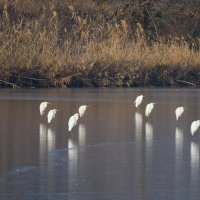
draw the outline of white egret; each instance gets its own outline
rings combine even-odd
[[[47,116],[48,120],[48,124],[49,123],[51,122],[54,117],[55,119],[56,113],[58,110],[57,109],[53,109],[49,111]]]
[[[181,114],[182,115],[184,111],[184,107],[178,107],[175,111],[176,118],[177,122],[180,116],[181,118]]]
[[[88,106],[87,105],[83,105],[79,107],[79,113],[80,117],[83,117],[84,113],[85,113],[86,109]]]
[[[151,113],[154,107],[154,104],[156,103],[151,103],[147,104],[145,111],[145,116],[147,116],[148,117]]]
[[[68,131],[70,131],[74,128],[72,127],[75,127],[77,123],[79,118],[79,114],[77,113],[73,115],[69,118],[68,125]]]
[[[44,116],[44,112],[47,107],[48,104],[51,104],[48,102],[42,102],[39,107],[41,117],[43,114]]]
[[[79,118],[79,114],[77,113],[74,114],[76,121],[77,124]]]
[[[195,120],[197,121],[193,121],[191,125],[191,129],[189,130],[191,130],[191,134],[194,135],[194,134],[198,129],[200,126],[200,120]]]
[[[145,95],[140,95],[136,98],[134,103],[136,108],[142,103],[144,96]]]

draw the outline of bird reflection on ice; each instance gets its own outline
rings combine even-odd
[[[41,167],[40,169],[40,173],[44,175],[44,174],[51,180],[52,180],[55,173],[54,172],[54,168],[51,167],[54,165],[55,161],[53,157],[49,155],[49,152],[55,149],[55,131],[51,128],[47,128],[46,124],[40,123],[39,134],[39,153],[40,165],[42,166],[46,166],[45,168]],[[40,190],[43,191],[44,189],[43,183],[42,185],[40,182]]]
[[[71,180],[67,183],[69,183],[69,190],[73,189],[74,185],[76,184],[77,178],[77,171],[78,155],[78,150],[77,145],[73,139],[72,138],[68,138],[68,158],[69,160],[68,164],[69,180]]]
[[[54,150],[55,148],[55,132],[52,128],[48,128],[47,130],[47,126],[45,124],[41,123],[40,122],[39,135],[39,142],[40,148],[39,146],[40,154],[40,162],[43,162],[44,160],[48,156],[48,152]]]
[[[137,112],[135,112],[135,127],[136,137],[142,138],[141,137],[142,129],[143,117],[141,113]]]
[[[48,128],[47,135],[48,147],[48,151],[52,151],[51,150],[55,149],[55,130],[51,128]]]
[[[145,136],[146,148],[146,152],[148,155],[146,158],[147,164],[148,164],[152,161],[153,151],[152,153],[153,139],[153,128],[152,124],[151,124],[148,122],[146,122],[145,127]]]
[[[183,155],[184,157],[183,152],[183,133],[181,129],[177,127],[176,126],[175,133],[175,171],[176,169],[175,178],[175,183],[177,186],[178,188],[178,186],[182,180],[182,179],[179,178],[182,177],[180,173],[182,172],[183,168]]]
[[[68,186],[69,190],[73,190],[74,186],[75,185],[76,185],[78,177],[78,161],[80,166],[83,161],[84,155],[84,149],[81,150],[81,157],[77,156],[79,155],[79,150],[78,146],[84,146],[86,141],[86,129],[85,125],[80,123],[78,127],[78,139],[75,134],[74,136],[73,134],[71,138],[68,138],[68,161],[69,159],[68,166],[68,171],[69,177]]]
[[[151,124],[148,122],[146,122],[145,127],[145,138],[147,143],[149,143],[149,140],[151,144],[152,143],[153,135],[153,128],[152,124]]]
[[[136,143],[135,148],[135,152],[137,159],[141,159],[141,156],[138,155],[141,155],[142,149],[142,131],[143,117],[141,113],[137,112],[135,112],[135,137],[137,138],[135,138],[137,142]]]
[[[74,170],[77,166],[78,154],[77,156],[78,150],[77,145],[73,139],[72,138],[68,138],[68,151],[69,165],[72,166],[73,166]]]
[[[195,180],[198,178],[199,170],[199,145],[197,143],[193,142],[191,142],[190,151],[191,161],[190,159],[191,163],[191,185],[195,184]]]
[[[85,125],[81,124],[79,124],[78,133],[79,146],[80,145],[85,145],[85,143],[86,137],[85,139],[86,135],[86,130]]]
[[[75,143],[74,139],[70,138],[68,138],[68,149],[71,150],[75,150],[73,149],[77,148],[77,144]]]
[[[39,137],[39,146],[40,158],[40,162],[43,162],[44,158],[45,160],[46,154],[46,148],[47,144],[46,146],[47,140],[47,128],[45,124],[41,123],[40,122]]]
[[[191,142],[191,146],[190,150],[191,156],[191,167],[199,166],[199,145],[194,142]]]
[[[176,154],[176,158],[178,159],[177,162],[180,158],[181,157],[182,159],[183,149],[183,133],[181,129],[177,127],[176,126],[175,133],[175,140]]]

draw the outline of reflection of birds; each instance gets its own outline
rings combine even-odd
[[[151,124],[147,122],[146,121],[145,128],[146,138],[148,139],[152,139],[153,135],[153,128]]]
[[[200,120],[195,120],[197,121],[193,121],[191,125],[191,129],[189,130],[191,130],[191,134],[194,135],[194,134],[198,129],[200,125]]]
[[[87,105],[83,105],[79,107],[79,113],[80,117],[83,117],[84,113],[85,113],[86,109],[88,106]]]
[[[73,140],[72,138],[68,138],[68,149],[75,148],[77,147],[77,145]],[[74,151],[69,151],[74,153],[76,152]],[[74,154],[73,153],[73,155],[74,155]],[[72,159],[73,159],[73,158],[72,157]]]
[[[175,110],[176,120],[178,120],[181,115],[182,115],[184,111],[184,107],[179,107]]]
[[[134,105],[135,103],[135,107],[138,107],[142,102],[144,97],[145,96],[142,95],[138,96],[135,100]]]
[[[45,124],[41,123],[40,124],[39,128],[40,140],[44,140],[46,138],[47,128]]]
[[[180,139],[181,138],[182,140],[183,136],[183,132],[180,128],[176,127],[175,131],[176,139]]]
[[[199,167],[200,163],[199,150],[199,144],[195,142],[191,141],[190,150],[190,175],[191,179],[190,184],[191,187],[195,188],[197,179],[199,172],[200,166]]]
[[[141,113],[137,112],[135,112],[135,126],[136,136],[138,133],[138,136],[141,136],[142,131],[143,117]]]
[[[48,128],[47,132],[47,136],[48,148],[49,151],[54,149],[55,147],[55,130],[51,128]]]
[[[53,120],[51,119],[54,119],[56,115],[56,112],[59,110],[55,109],[53,109],[49,111],[47,116],[48,120],[48,124],[49,123]]]
[[[48,104],[51,104],[48,102],[42,102],[39,107],[40,111],[40,114],[41,116],[44,115],[44,112],[47,107]]]
[[[148,117],[151,113],[154,107],[154,104],[156,103],[151,103],[147,104],[145,111],[145,116],[147,116]]]
[[[81,124],[79,124],[78,133],[79,138],[78,136],[79,144],[80,145],[85,145],[85,141],[86,137],[85,139],[86,135],[86,129],[85,125]]]
[[[79,114],[77,113],[73,115],[69,118],[68,125],[68,131],[70,131],[74,128],[72,127],[75,127],[77,123],[79,118]]]
[[[191,144],[190,149],[191,153],[190,151],[191,155],[191,157],[194,157],[193,163],[194,162],[196,161],[197,166],[200,164],[198,163],[199,157],[199,147],[198,143],[196,143],[192,141]]]
[[[180,128],[176,127],[175,132],[175,140],[176,154],[177,156],[182,154],[183,150],[182,152],[183,148],[183,132]]]

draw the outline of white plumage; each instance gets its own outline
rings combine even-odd
[[[79,118],[79,114],[77,113],[74,114],[76,121],[77,124]]]
[[[88,106],[87,105],[83,105],[79,107],[79,113],[80,117],[83,117],[84,113],[85,113],[86,109]]]
[[[182,115],[184,111],[184,107],[178,107],[175,111],[176,118],[177,122],[180,116],[181,118],[181,114]]]
[[[47,107],[48,104],[51,104],[48,102],[42,102],[39,107],[40,111],[40,114],[41,116],[44,115],[44,112]]]
[[[142,95],[138,96],[135,100],[134,105],[135,103],[135,107],[138,107],[142,102],[144,97],[145,96]]]
[[[59,110],[55,109],[53,109],[49,111],[47,116],[48,122],[49,124],[52,120],[53,119],[54,119],[56,115],[56,112]]]
[[[145,111],[145,116],[147,116],[148,117],[151,113],[154,107],[154,104],[156,103],[151,103],[147,104]]]
[[[77,123],[79,118],[79,114],[77,113],[73,115],[69,118],[68,125],[68,131],[70,131],[74,128],[72,127],[75,127]]]
[[[191,134],[194,135],[194,134],[198,129],[200,125],[200,120],[195,120],[197,121],[193,121],[191,125],[191,129],[189,130],[191,130]]]

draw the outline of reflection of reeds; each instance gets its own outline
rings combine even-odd
[[[1,79],[8,82],[11,78],[15,82],[19,81],[19,77],[14,79],[17,75],[48,79],[54,85],[72,85],[77,82],[83,85],[87,82],[94,85],[101,86],[109,86],[113,85],[117,86],[141,84],[146,85],[151,84],[151,76],[153,70],[154,76],[160,75],[160,79],[170,83],[172,75],[178,77],[182,76],[177,71],[177,69],[194,68],[200,66],[200,53],[191,49],[184,39],[175,39],[168,42],[161,40],[158,42],[153,42],[151,46],[148,46],[145,41],[145,35],[141,25],[137,22],[134,33],[129,24],[125,19],[119,20],[105,20],[114,12],[108,3],[101,7],[90,0],[85,1],[81,7],[77,1],[47,1],[50,3],[29,0],[25,1],[15,0],[7,6],[6,1],[0,4],[2,15],[0,38],[0,55]],[[104,9],[104,14],[100,14],[99,9]],[[99,13],[94,16],[95,12]],[[175,74],[172,73],[174,68]]]

